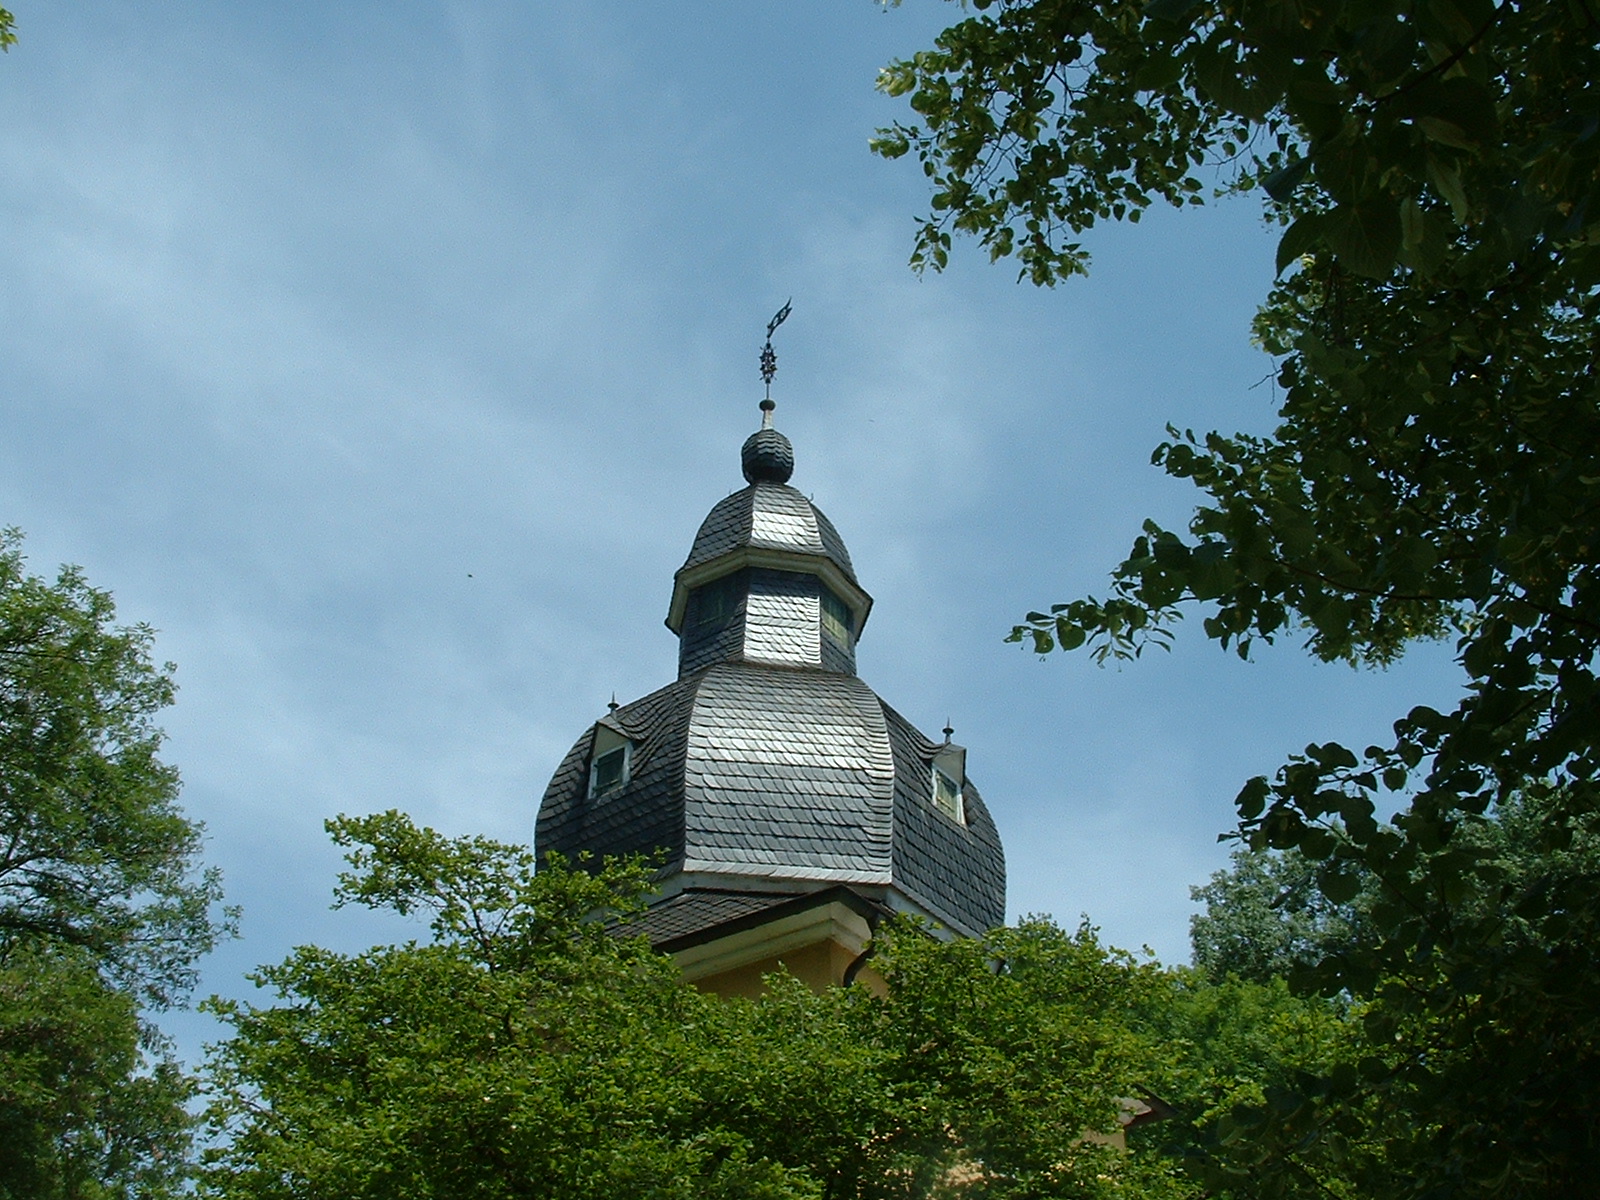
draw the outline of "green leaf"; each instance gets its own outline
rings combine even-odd
[[[1172,22],[1179,21],[1201,6],[1206,0],[1151,0],[1144,7],[1144,15],[1151,19]]]
[[[1335,869],[1322,872],[1319,876],[1319,888],[1325,898],[1335,904],[1344,904],[1355,898],[1360,889],[1360,881],[1358,875],[1343,869]]]
[[[1470,203],[1459,173],[1454,165],[1439,154],[1429,152],[1426,158],[1427,177],[1438,193],[1449,205],[1457,222],[1466,222],[1470,213]]]
[[[1323,213],[1310,213],[1299,218],[1289,226],[1279,241],[1276,254],[1276,274],[1281,275],[1285,269],[1322,241],[1326,218]]]
[[[1265,776],[1256,776],[1249,780],[1236,798],[1235,805],[1242,819],[1253,820],[1259,816],[1264,809],[1270,786]]]
[[[1069,651],[1079,648],[1086,642],[1086,632],[1080,625],[1058,618],[1056,638],[1060,649],[1064,651]]]
[[[1397,115],[1413,120],[1429,139],[1460,149],[1476,150],[1497,139],[1499,123],[1494,96],[1484,83],[1463,75],[1428,80],[1421,86],[1405,94],[1396,109]]]
[[[1279,203],[1286,203],[1307,175],[1311,166],[1311,160],[1307,157],[1301,157],[1270,173],[1262,178],[1261,185],[1273,200]]]
[[[1370,197],[1354,205],[1339,207],[1328,214],[1324,231],[1327,243],[1342,265],[1357,274],[1373,279],[1384,279],[1394,272],[1401,243],[1401,225],[1397,206],[1389,197]]]

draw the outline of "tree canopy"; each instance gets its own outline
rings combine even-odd
[[[1451,1194],[1545,1195],[1577,1187],[1592,1157],[1593,1126],[1568,1117],[1568,1105],[1593,1091],[1595,1018],[1585,997],[1594,980],[1581,961],[1591,932],[1580,893],[1592,892],[1600,867],[1600,837],[1592,822],[1565,847],[1552,850],[1545,835],[1548,800],[1513,796],[1498,806],[1490,818],[1459,830],[1451,844],[1480,860],[1479,875],[1493,874],[1547,901],[1502,908],[1502,892],[1476,891],[1431,901],[1429,921],[1459,944],[1437,957],[1388,949],[1388,967],[1367,986],[1326,999],[1327,1012],[1341,1029],[1316,1072],[1297,1082],[1270,1061],[1252,1078],[1278,1078],[1280,1104],[1201,1122],[1197,1146],[1210,1142],[1207,1174],[1217,1180],[1249,1166],[1256,1186],[1269,1195],[1288,1190],[1308,1172],[1355,1187],[1357,1194],[1403,1194],[1419,1175]],[[1189,1004],[1216,1004],[1216,995],[1292,981],[1313,992],[1327,961],[1367,964],[1386,933],[1376,917],[1390,898],[1384,880],[1363,871],[1352,899],[1335,905],[1315,887],[1317,863],[1297,851],[1242,849],[1230,869],[1194,891],[1207,907],[1193,920],[1194,956],[1208,978]],[[1294,1112],[1303,1088],[1320,1097],[1324,1111],[1293,1159],[1269,1152],[1290,1133],[1307,1133],[1307,1111]],[[1462,995],[1462,947],[1474,945],[1472,993]],[[1211,1039],[1209,1056],[1227,1060],[1229,1037]],[[1256,1145],[1256,1153],[1240,1161],[1240,1145]]]
[[[159,667],[149,658],[153,633],[147,626],[117,627],[111,594],[92,587],[75,567],[64,567],[54,582],[28,574],[16,534],[0,537],[0,954],[18,945],[82,949],[108,982],[155,1009],[170,1006],[193,986],[195,960],[214,944],[213,906],[221,899],[218,874],[198,867],[202,831],[178,807],[179,774],[158,756],[163,735],[153,718],[174,699],[171,665]]]
[[[1375,1002],[1368,1054],[1304,1085],[1245,1123],[1278,1166],[1349,1139],[1383,1096],[1409,1123],[1381,1185],[1397,1194],[1538,1195],[1581,1183],[1600,1150],[1593,1012],[1576,999],[1600,986],[1590,942],[1600,910],[1593,872],[1565,852],[1594,830],[1600,591],[1596,562],[1600,507],[1600,15],[1587,0],[1379,0],[1318,4],[1295,0],[973,0],[974,13],[880,79],[916,116],[878,135],[880,154],[918,156],[935,191],[912,261],[937,270],[962,232],[1042,285],[1087,269],[1080,233],[1107,219],[1135,219],[1153,203],[1199,204],[1222,192],[1253,194],[1281,227],[1276,278],[1253,334],[1279,360],[1280,422],[1270,437],[1172,431],[1153,461],[1204,494],[1184,532],[1147,523],[1112,576],[1110,595],[1067,601],[1029,615],[1011,636],[1041,653],[1085,646],[1104,661],[1166,642],[1184,611],[1201,610],[1205,635],[1239,653],[1294,633],[1321,659],[1384,665],[1419,638],[1453,638],[1466,687],[1455,710],[1398,713],[1392,742],[1361,748],[1318,743],[1239,793],[1239,834],[1253,846],[1297,851],[1326,902],[1340,906],[1370,885],[1369,939],[1328,948],[1296,986]],[[1536,855],[1511,871],[1480,834],[1507,805],[1535,812]]]
[[[178,774],[158,757],[162,735],[153,718],[173,698],[171,672],[150,660],[151,629],[116,626],[113,600],[69,566],[52,582],[27,572],[17,534],[0,534],[0,1197],[162,1196],[181,1179],[191,1121],[183,1106],[192,1090],[143,1014],[178,1004],[195,982],[194,962],[227,931],[232,917],[217,912],[221,881],[198,864],[202,830],[178,809]]]
[[[277,1003],[210,1002],[233,1031],[213,1052],[210,1120],[216,1138],[201,1185],[204,1194],[230,1198],[460,1196],[807,1198],[953,1196],[1186,1196],[1190,1190],[1156,1154],[1122,1154],[1094,1135],[1118,1131],[1123,1098],[1160,1066],[1138,1017],[1166,987],[1162,971],[1102,948],[1088,929],[1070,933],[1038,920],[976,940],[945,944],[908,925],[885,933],[876,952],[889,992],[877,997],[859,986],[816,992],[778,975],[760,1001],[716,999],[682,983],[674,963],[602,919],[635,911],[651,877],[639,864],[608,864],[592,873],[552,862],[533,875],[527,850],[478,838],[449,839],[391,813],[329,822],[353,865],[340,882],[338,899],[431,915],[433,939],[343,956],[307,946],[258,975]]]

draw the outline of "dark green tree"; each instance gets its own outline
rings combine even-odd
[[[166,1054],[150,1052],[150,1037],[131,995],[108,986],[89,957],[75,948],[14,947],[0,961],[0,1196],[12,1200],[86,1200],[116,1197],[156,1198],[179,1194],[188,1158],[192,1123],[185,1108],[195,1086]]]
[[[1594,826],[1600,697],[1595,671],[1600,642],[1600,371],[1600,16],[1587,0],[1379,0],[1317,4],[1296,0],[973,0],[977,13],[945,31],[934,48],[885,69],[881,86],[908,99],[917,119],[879,134],[881,154],[917,154],[935,189],[913,261],[938,269],[962,231],[1045,285],[1087,268],[1079,234],[1105,219],[1136,219],[1151,203],[1203,204],[1214,187],[1256,195],[1282,228],[1277,281],[1255,321],[1256,338],[1279,359],[1280,423],[1271,437],[1178,434],[1155,452],[1155,463],[1204,493],[1186,532],[1148,524],[1112,577],[1111,592],[1033,612],[1012,637],[1041,652],[1086,646],[1103,660],[1164,643],[1182,612],[1199,608],[1207,636],[1238,652],[1297,633],[1319,658],[1385,665],[1418,638],[1454,638],[1466,688],[1455,710],[1412,709],[1383,746],[1316,745],[1239,793],[1240,833],[1252,846],[1298,851],[1329,904],[1344,904],[1372,879],[1371,937],[1324,956],[1299,986],[1374,1003],[1372,1054],[1279,1100],[1251,1129],[1269,1164],[1286,1165],[1319,1145],[1355,1144],[1377,1097],[1399,1130],[1387,1162],[1350,1167],[1372,1194],[1539,1195],[1583,1189],[1600,1151],[1600,1077],[1592,996],[1600,986],[1592,945],[1600,889],[1559,855]],[[1505,804],[1534,805],[1542,857],[1511,872],[1477,832]]]
[[[1503,1129],[1535,1102],[1555,1116],[1565,1097],[1581,1095],[1594,1084],[1586,1043],[1595,1025],[1581,998],[1592,980],[1577,964],[1587,901],[1600,877],[1600,832],[1591,820],[1565,846],[1551,847],[1547,833],[1549,795],[1507,797],[1487,820],[1464,827],[1452,840],[1453,851],[1476,858],[1475,877],[1502,879],[1502,888],[1427,899],[1425,887],[1411,894],[1428,906],[1430,923],[1458,943],[1473,946],[1477,979],[1466,997],[1450,965],[1416,954],[1391,954],[1388,969],[1357,995],[1301,998],[1343,1023],[1345,1034],[1315,1072],[1298,1079],[1272,1066],[1250,1077],[1273,1082],[1277,1104],[1235,1114],[1216,1110],[1195,1144],[1211,1148],[1213,1180],[1243,1174],[1280,1191],[1315,1166],[1323,1178],[1355,1183],[1362,1194],[1391,1194],[1413,1169],[1436,1169],[1437,1146],[1476,1145],[1473,1161],[1460,1161],[1449,1187],[1469,1194],[1486,1186],[1537,1195],[1544,1185],[1519,1181],[1518,1152],[1527,1142]],[[1232,867],[1195,893],[1207,906],[1193,924],[1194,952],[1207,984],[1178,1012],[1216,1006],[1219,995],[1292,982],[1311,992],[1333,962],[1350,974],[1372,961],[1371,944],[1383,936],[1372,914],[1391,899],[1383,879],[1363,874],[1353,899],[1335,906],[1315,887],[1316,865],[1295,851],[1240,850]],[[1310,1096],[1336,1094],[1339,1113],[1321,1112],[1320,1138],[1302,1147],[1294,1162],[1263,1161],[1258,1139],[1241,1135],[1266,1126],[1274,1133],[1305,1132],[1305,1122],[1287,1118]],[[1576,1165],[1585,1155],[1589,1128],[1580,1120],[1537,1132],[1540,1146],[1562,1145]],[[1205,1035],[1205,1065],[1229,1060],[1229,1041]],[[1466,1171],[1498,1160],[1503,1178],[1474,1180]],[[1524,896],[1524,904],[1506,907],[1505,894]],[[1239,1003],[1229,999],[1222,1005],[1236,1020]]]
[[[182,1178],[190,1119],[182,1106],[192,1089],[168,1057],[159,1034],[143,1014],[178,1004],[194,981],[194,963],[228,928],[230,917],[217,914],[221,882],[198,864],[202,830],[177,808],[178,776],[158,755],[161,737],[153,716],[173,698],[170,670],[151,663],[149,628],[116,626],[113,601],[69,566],[53,582],[27,574],[17,534],[0,535],[0,1128],[0,1197],[160,1196]]]

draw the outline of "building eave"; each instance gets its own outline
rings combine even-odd
[[[832,559],[818,554],[767,547],[744,545],[710,560],[680,569],[675,576],[673,593],[665,623],[674,634],[680,634],[686,614],[689,592],[702,584],[746,567],[780,570],[816,576],[844,601],[851,613],[854,637],[859,638],[872,607],[872,598]]]

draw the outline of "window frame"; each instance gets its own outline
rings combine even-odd
[[[964,782],[945,770],[936,763],[932,768],[932,804],[936,810],[960,824],[965,825]],[[949,785],[949,804],[944,801],[941,782]]]
[[[838,644],[848,649],[853,643],[854,635],[854,615],[848,604],[826,585],[820,587],[819,611],[822,630]]]
[[[739,571],[709,580],[692,590],[691,597],[693,614],[690,626],[697,630],[714,626],[723,626],[732,618],[738,606]]]
[[[617,729],[604,723],[595,725],[595,732],[589,761],[587,795],[590,800],[601,799],[615,794],[625,789],[631,780],[633,742]],[[615,780],[602,787],[600,783],[600,767],[602,762],[610,759],[621,754],[620,770]]]

